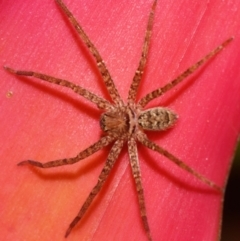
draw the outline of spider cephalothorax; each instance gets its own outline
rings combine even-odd
[[[116,135],[126,136],[127,133],[129,133],[131,127],[131,123],[133,118],[132,114],[129,108],[125,107],[122,107],[118,108],[113,108],[113,110],[102,114],[100,120],[100,126],[103,131],[109,134]]]
[[[44,163],[31,160],[22,161],[17,165],[25,165],[27,164],[42,168],[49,168],[64,165],[73,164],[91,155],[111,143],[113,144],[105,164],[99,176],[98,180],[81,208],[79,212],[70,225],[65,235],[66,238],[73,228],[81,219],[85,213],[95,197],[101,189],[114,165],[125,142],[127,142],[130,162],[134,179],[136,186],[142,221],[149,240],[152,240],[146,212],[145,202],[140,170],[137,152],[137,141],[152,150],[162,154],[180,167],[211,187],[221,192],[221,188],[211,181],[191,168],[178,158],[166,150],[149,140],[144,130],[162,131],[173,126],[177,119],[177,115],[169,109],[164,107],[157,107],[149,109],[143,109],[150,101],[162,95],[171,89],[199,68],[203,64],[222,50],[234,38],[230,38],[223,43],[166,85],[151,92],[142,98],[136,104],[136,96],[139,84],[142,77],[147,58],[153,22],[153,18],[157,0],[153,3],[149,17],[139,65],[136,71],[129,91],[127,104],[125,106],[122,100],[107,68],[98,51],[72,14],[61,0],[56,1],[88,48],[90,52],[95,59],[98,69],[102,77],[103,81],[114,104],[110,104],[107,100],[71,82],[48,75],[30,71],[15,70],[5,66],[6,70],[14,74],[25,76],[33,76],[48,82],[66,87],[71,89],[76,93],[92,102],[100,109],[105,111],[100,118],[100,126],[105,134],[96,142],[72,158],[65,158]]]

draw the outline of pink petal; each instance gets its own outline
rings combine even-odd
[[[35,79],[12,76],[2,69],[0,73],[1,77],[1,111],[0,115],[1,151],[1,170],[0,180],[2,184],[0,212],[2,223],[0,227],[1,236],[8,240],[64,240],[65,230],[77,213],[95,183],[109,151],[109,147],[78,164],[49,170],[38,170],[33,168],[17,167],[17,163],[26,159],[45,161],[72,156],[99,139],[101,132],[98,124],[100,112],[93,105],[67,90]],[[240,40],[239,36],[240,18],[238,11],[240,6],[239,1],[162,1],[158,0],[149,58],[138,98],[170,81],[229,37],[234,36],[234,41],[222,52],[182,84],[161,98],[155,100],[147,106],[168,106],[178,113],[180,119],[174,128],[164,133],[148,133],[151,139],[174,154],[193,168],[220,186],[225,186],[240,127],[240,88],[239,71],[240,53],[239,48]],[[10,1],[0,3],[0,54],[0,66],[6,65],[18,69],[33,70],[69,80],[75,82],[99,95],[109,98],[93,60],[57,6],[54,1]],[[149,223],[154,241],[171,240],[215,241],[220,233],[222,204],[222,196],[160,155],[138,145]],[[130,84],[139,60],[148,16],[152,1],[124,1],[119,2],[115,1],[66,1],[67,6],[74,14],[99,50],[109,69],[121,95],[126,99]],[[68,240],[147,240],[140,217],[135,187],[128,162],[127,148],[123,152],[107,183],[82,221],[70,234]]]

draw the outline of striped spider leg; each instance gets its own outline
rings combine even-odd
[[[96,142],[72,158],[65,158],[44,163],[32,160],[26,160],[18,163],[19,166],[30,165],[40,168],[48,168],[72,164],[86,158],[106,146],[112,143],[112,147],[96,184],[85,201],[76,217],[74,218],[66,232],[65,237],[69,235],[74,226],[80,221],[88,209],[94,198],[98,194],[110,173],[121,151],[124,144],[127,143],[131,169],[136,187],[142,221],[149,241],[152,240],[151,234],[146,212],[144,193],[137,150],[137,140],[148,148],[161,154],[191,174],[204,183],[218,191],[222,192],[222,188],[218,186],[213,182],[197,172],[171,153],[149,140],[143,130],[163,131],[173,126],[177,120],[177,115],[170,109],[163,107],[157,107],[149,109],[143,109],[147,104],[154,99],[159,97],[176,86],[194,72],[202,65],[217,54],[228,44],[234,39],[232,38],[228,39],[204,57],[166,85],[151,92],[142,98],[136,104],[136,97],[138,89],[144,70],[146,64],[152,31],[154,14],[157,2],[157,0],[153,2],[149,16],[139,64],[132,81],[128,95],[127,103],[123,102],[104,62],[98,51],[73,15],[61,0],[56,0],[58,5],[77,32],[80,38],[84,43],[94,58],[98,69],[113,103],[69,81],[44,74],[31,71],[19,70],[15,70],[9,67],[3,67],[11,73],[22,76],[31,76],[48,82],[54,84],[69,88],[81,96],[90,101],[103,111],[100,120],[100,126],[105,135]]]

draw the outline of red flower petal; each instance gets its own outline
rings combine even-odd
[[[95,183],[106,158],[109,148],[73,166],[47,170],[38,170],[33,168],[17,167],[17,163],[25,159],[45,161],[74,155],[98,139],[101,134],[98,122],[100,113],[96,108],[82,98],[60,87],[50,85],[34,79],[12,76],[2,69],[1,74],[1,111],[0,115],[1,169],[0,181],[2,185],[0,193],[1,200],[0,213],[2,222],[0,226],[1,236],[8,240],[63,240],[65,231]],[[205,2],[183,1],[159,1],[157,7],[148,63],[139,92],[139,98],[170,81],[233,34],[235,39],[227,48],[182,84],[162,97],[150,103],[147,107],[159,105],[168,106],[178,113],[179,121],[173,129],[164,133],[148,133],[151,139],[174,154],[196,170],[221,186],[225,185],[240,128],[240,122],[239,37],[240,17],[238,11],[240,5],[239,1]],[[17,69],[33,70],[69,80],[79,84],[104,97],[108,96],[92,58],[58,8],[54,1],[37,1],[10,1],[0,4],[0,37],[0,66],[7,65]],[[149,222],[154,241],[161,240],[174,240],[215,241],[220,231],[221,220],[222,196],[158,154],[138,145]],[[74,14],[99,50],[109,69],[121,95],[126,99],[130,84],[139,60],[148,16],[152,2],[124,1],[119,2],[107,1],[66,1],[67,6]],[[135,187],[128,162],[128,156],[125,148],[106,185],[84,218],[69,236],[68,240],[147,240],[140,217]],[[8,98],[9,90],[13,95]]]

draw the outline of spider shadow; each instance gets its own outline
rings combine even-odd
[[[62,19],[65,24],[68,28],[69,32],[79,49],[79,53],[85,58],[89,65],[96,78],[98,85],[98,89],[99,87],[105,99],[107,97],[108,100],[111,100],[110,96],[104,84],[103,83],[102,77],[97,67],[96,61],[95,60],[87,47],[84,43],[81,38],[78,34],[75,29],[69,21],[65,14],[63,12],[57,4],[57,8],[59,8],[59,11],[62,16]],[[81,26],[80,20],[79,22],[77,18],[76,18],[80,26]]]
[[[96,196],[93,201],[86,213],[80,221],[72,231],[73,232],[78,232],[87,221],[93,217],[93,215],[97,212],[95,212],[99,205],[101,205],[101,204],[104,199],[109,193],[111,187],[110,187],[113,182],[113,181],[118,173],[119,165],[120,167],[123,156],[126,151],[126,146],[125,144],[119,156],[116,161],[116,162],[109,175],[107,178],[106,182],[104,183],[102,188]],[[106,200],[104,201],[109,203],[105,204],[105,208],[109,204],[113,196],[111,196],[110,201],[109,198],[107,202]],[[100,214],[102,216],[98,218],[100,219],[104,216],[105,210]],[[76,211],[79,211],[81,204],[77,207]],[[115,188],[113,195],[114,195],[115,192],[116,190]]]
[[[61,180],[73,180],[78,178],[83,174],[87,173],[94,169],[98,168],[101,166],[103,166],[107,158],[107,154],[110,150],[110,144],[109,146],[104,148],[104,149],[98,156],[91,159],[91,161],[88,161],[88,158],[79,161],[79,162],[75,163],[72,165],[65,165],[64,169],[58,170],[56,172],[57,166],[56,168],[39,168],[31,165],[27,165],[31,171],[33,173],[43,180],[48,180],[52,181]],[[81,165],[76,169],[75,167],[73,170],[72,166],[77,166],[75,165]],[[46,171],[50,169],[52,170],[54,169],[54,172],[48,171]],[[71,169],[70,171],[65,169],[68,167]],[[82,165],[79,163],[83,163]]]
[[[212,58],[214,59],[211,59],[197,70],[193,74],[189,76],[179,84],[177,85],[172,89],[168,91],[161,96],[158,97],[159,100],[154,103],[157,103],[152,106],[151,102],[150,100],[149,104],[151,107],[156,106],[163,106],[167,107],[173,102],[176,100],[179,100],[179,96],[180,96],[196,82],[194,81],[197,81],[208,67],[208,63],[209,64],[216,58]],[[144,74],[141,83],[144,82],[145,77],[146,79],[146,74]],[[142,84],[140,84],[139,88],[139,92],[141,92]],[[160,88],[166,85],[160,85],[155,88]],[[142,95],[139,99],[139,93],[138,96],[138,100],[139,100],[143,97]],[[178,77],[181,73],[174,77],[174,79]],[[168,83],[172,81],[173,79],[170,80],[165,83]],[[152,90],[148,92],[150,93]]]
[[[148,165],[154,170],[163,175],[170,180],[175,184],[180,187],[186,189],[190,191],[215,194],[219,192],[205,184],[202,185],[206,185],[206,188],[202,187],[199,187],[199,185],[195,186],[194,186],[190,184],[185,181],[181,180],[177,177],[163,169],[160,165],[153,161],[152,156],[151,158],[149,151],[151,151],[147,148],[144,148],[144,149],[140,151],[142,156],[144,160],[148,160]],[[187,81],[182,83],[176,90],[177,91],[173,92],[169,91],[170,94],[166,93],[162,96],[158,97],[160,98],[164,98],[158,102],[162,104],[154,104],[154,106],[169,106],[169,104],[175,101],[183,93],[194,84],[195,81],[200,77],[207,67],[207,64],[214,60],[210,59],[208,63],[203,66],[195,73],[191,76],[189,76]],[[149,132],[147,133],[152,137],[149,139],[159,139],[159,133],[155,133]],[[168,134],[171,129],[160,133],[160,136],[163,137]],[[160,155],[158,156],[163,159],[166,158],[159,153],[155,153],[155,155]],[[188,173],[188,174],[193,176],[193,178],[197,179],[196,177],[179,167],[179,169]],[[200,184],[202,183],[199,179]]]
[[[87,113],[88,115],[94,119],[99,119],[100,113],[98,108],[95,108],[88,104],[87,101],[84,104],[85,100],[83,97],[84,101],[79,100],[75,97],[70,96],[68,93],[62,91],[55,88],[55,86],[51,85],[46,85],[48,84],[42,81],[37,83],[28,77],[22,76],[16,76],[19,80],[25,84],[35,88],[40,91],[47,94],[62,100],[63,101],[74,108],[81,112]],[[75,93],[76,96],[81,97],[81,96]]]
[[[56,180],[71,180],[79,178],[81,174],[89,172],[97,166],[101,166],[102,168],[99,168],[102,170],[107,158],[107,157],[112,145],[110,145],[103,149],[105,150],[99,156],[93,159],[82,167],[80,166],[77,171],[73,172],[74,171],[70,171],[62,170],[57,172],[51,173],[46,173],[43,169],[32,166],[28,166],[32,173],[33,173],[40,178],[46,181],[51,180],[49,181]],[[119,156],[106,181],[99,192],[94,199],[92,204],[89,207],[86,213],[81,220],[71,232],[77,232],[87,221],[94,214],[96,209],[101,202],[110,190],[110,186],[112,183],[114,178],[117,174],[117,171],[119,167],[120,163],[127,148],[125,144]],[[79,203],[79,208],[77,205],[76,210],[73,214],[72,220],[75,216],[80,209],[83,203]],[[96,184],[97,182],[98,175],[96,176]],[[69,219],[69,223],[73,221]],[[93,188],[95,184],[91,187]],[[99,171],[99,175],[100,173],[101,171]]]
[[[156,170],[170,180],[180,187],[182,187],[190,191],[205,193],[210,194],[214,194],[214,195],[219,192],[203,183],[191,174],[179,167],[182,171],[187,173],[197,180],[199,181],[199,185],[195,186],[194,186],[190,184],[185,181],[180,180],[179,178],[170,173],[166,171],[153,161],[149,154],[149,149],[148,151],[144,150],[143,153],[150,162],[148,164],[155,170]],[[161,105],[165,106],[169,106],[169,102],[170,103],[174,102],[177,98],[178,101],[180,95],[183,93],[194,84],[197,79],[202,75],[207,67],[208,64],[216,58],[212,58],[214,59],[211,59],[204,65],[195,73],[192,76],[188,77],[188,80],[180,85],[176,90],[176,91],[171,93],[171,94],[166,96],[166,98],[164,94],[164,100],[160,100]],[[153,139],[159,139],[159,134],[158,136],[156,132],[152,134]],[[163,132],[161,134],[162,137],[168,134],[168,131],[172,131],[170,130]],[[160,154],[156,153],[160,156],[164,159],[165,157]],[[206,188],[198,186],[200,185],[204,185],[207,187]],[[171,92],[170,90],[169,93]]]
[[[179,172],[175,173],[179,173],[179,177],[171,173],[161,166],[162,163],[161,160],[164,160],[172,162],[172,161],[168,159],[159,153],[155,152],[154,153],[154,157],[158,155],[160,160],[157,164],[156,161],[153,161],[153,156],[149,154],[151,150],[146,147],[140,151],[141,155],[143,161],[147,159],[147,165],[149,165],[153,170],[166,178],[180,188],[184,188],[186,190],[193,192],[198,192],[215,195],[221,193],[207,185],[200,180],[198,179],[190,173],[180,167],[178,167],[175,163],[175,168],[179,168]],[[188,182],[181,179],[181,172],[185,172],[188,175],[195,179],[194,183],[192,184]],[[195,180],[196,181],[200,182],[195,184]]]

